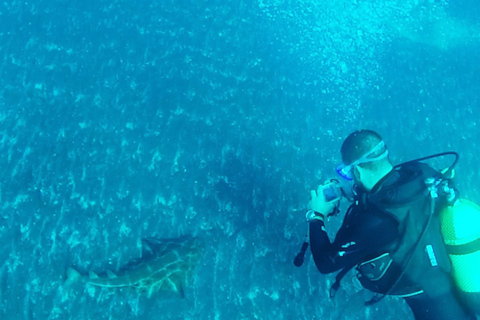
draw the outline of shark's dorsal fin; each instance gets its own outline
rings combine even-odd
[[[117,278],[117,275],[113,272],[110,270],[105,271],[107,272],[107,275],[109,279],[112,279]]]
[[[89,278],[92,279],[98,279],[99,277],[95,272],[91,271],[89,271]]]

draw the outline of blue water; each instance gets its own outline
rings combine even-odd
[[[406,319],[410,315],[401,301],[387,300],[367,310],[362,304],[371,294],[356,291],[348,280],[333,302],[327,295],[333,276],[320,276],[308,254],[302,269],[293,268],[292,260],[300,246],[306,227],[303,216],[310,189],[329,178],[339,160],[338,152],[342,139],[356,128],[372,128],[384,136],[395,162],[451,149],[461,153],[457,183],[463,194],[480,202],[478,151],[480,127],[479,71],[480,30],[478,1],[344,1],[193,1],[13,1],[0,3],[0,242],[0,319]],[[206,241],[205,257],[185,291],[186,298],[160,293],[149,298],[132,290],[64,286],[66,268],[73,265],[82,271],[114,269],[140,255],[140,238],[151,236],[168,238],[191,234]],[[341,223],[333,218],[332,227]]]

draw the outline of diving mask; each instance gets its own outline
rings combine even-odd
[[[349,165],[341,164],[336,167],[336,172],[344,179],[349,181],[353,180],[353,167],[360,164],[374,162],[385,158],[388,156],[388,152],[387,148],[383,153],[378,156],[373,158],[369,158],[369,157],[385,147],[385,143],[386,142],[382,141],[379,143],[368,152],[359,159]]]

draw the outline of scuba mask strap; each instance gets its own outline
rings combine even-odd
[[[374,162],[380,160],[388,156],[388,150],[386,149],[379,155],[375,157],[371,158],[368,158],[372,155],[376,153],[383,148],[385,148],[385,143],[382,139],[382,141],[378,143],[378,144],[365,154],[359,159],[348,166],[354,167],[353,166],[366,163]]]

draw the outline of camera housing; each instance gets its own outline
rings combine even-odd
[[[334,180],[331,180],[324,185],[323,194],[327,202],[334,202],[340,200],[342,196],[342,193],[341,188],[338,181]]]

